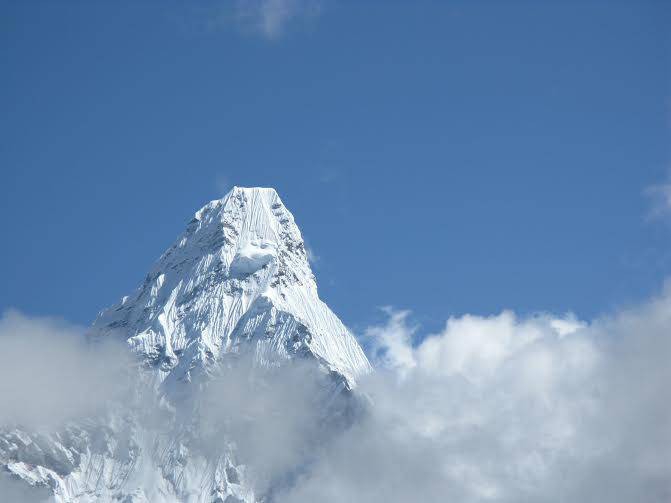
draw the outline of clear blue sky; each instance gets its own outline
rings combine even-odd
[[[377,317],[377,305],[414,309],[417,320],[429,329],[439,327],[449,314],[545,310],[591,316],[654,294],[671,270],[671,227],[662,219],[648,218],[652,206],[645,187],[666,182],[671,164],[671,2],[413,2],[297,1],[287,20],[257,4],[244,10],[236,2],[44,2],[0,1],[0,309],[15,307],[32,314],[51,314],[84,324],[139,283],[155,258],[177,237],[196,209],[234,184],[276,187],[319,258],[315,268],[322,296],[355,330]]]

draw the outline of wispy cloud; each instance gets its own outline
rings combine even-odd
[[[388,322],[365,331],[374,340],[376,372],[360,384],[360,390],[371,398],[372,406],[367,417],[336,439],[304,476],[280,498],[288,503],[333,502],[400,503],[410,501],[439,502],[445,501],[510,503],[540,501],[667,501],[671,496],[671,406],[660,397],[667,395],[671,374],[667,359],[671,351],[671,290],[667,289],[662,296],[640,306],[586,323],[569,316],[519,317],[509,310],[493,316],[464,315],[450,318],[441,332],[418,339],[408,311],[388,311]]]
[[[408,325],[408,320],[411,313],[407,310],[396,311],[387,306],[382,308],[388,316],[388,322],[381,326],[372,326],[367,328],[364,334],[366,341],[370,341],[370,348],[371,358],[377,366],[392,370],[403,376],[416,366],[412,344],[413,336],[418,327],[412,327]]]
[[[276,39],[283,35],[289,25],[299,21],[304,21],[316,18],[321,14],[324,3],[320,0],[237,0],[235,6],[235,19],[243,29],[248,29],[261,35],[270,40]]]
[[[223,197],[226,193],[230,191],[232,187],[232,185],[227,175],[222,173],[218,173],[215,179],[215,184],[218,195],[218,197]]]
[[[321,260],[321,256],[317,254],[314,248],[304,235],[304,241],[305,249],[308,260],[313,267],[317,265]]]
[[[652,201],[652,206],[648,216],[650,218],[657,218],[671,213],[671,182],[666,182],[647,187],[644,192]]]
[[[113,399],[125,392],[127,372],[131,370],[131,360],[125,345],[115,338],[94,341],[86,337],[84,328],[71,325],[60,319],[44,317],[31,317],[15,310],[9,310],[0,317],[0,395],[0,425],[19,425],[31,428],[50,429],[60,427],[67,421],[97,414]]]

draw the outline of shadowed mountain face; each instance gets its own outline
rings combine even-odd
[[[158,260],[139,288],[118,304],[102,312],[96,320],[89,341],[124,340],[139,364],[127,366],[124,391],[101,414],[63,425],[59,430],[34,432],[21,425],[0,430],[0,461],[13,485],[35,486],[38,500],[46,490],[55,501],[210,501],[241,502],[270,501],[274,490],[289,483],[310,460],[315,447],[346,426],[361,412],[361,402],[354,391],[358,377],[370,371],[370,364],[353,336],[319,297],[301,235],[293,217],[272,188],[235,188],[221,200],[212,201],[199,210],[175,243]]]

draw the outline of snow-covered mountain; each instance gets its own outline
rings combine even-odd
[[[328,420],[336,417],[346,421],[358,408],[355,388],[358,377],[370,371],[370,364],[352,334],[320,299],[301,234],[291,214],[274,189],[234,187],[223,199],[212,201],[199,210],[175,243],[160,257],[139,288],[116,305],[102,312],[94,323],[91,339],[123,338],[140,363],[132,389],[124,404],[112,404],[105,415],[67,426],[61,432],[36,433],[17,428],[0,430],[0,464],[17,480],[42,489],[38,494],[60,502],[101,501],[144,501],[243,502],[272,501],[272,487],[308,461],[302,454],[293,458],[285,470],[269,469],[265,484],[259,485],[254,477],[256,468],[239,453],[245,440],[248,424],[275,420],[263,409],[261,418],[244,416],[244,428],[231,419],[230,407],[245,405],[244,399],[223,404],[224,415],[207,424],[215,427],[215,437],[205,439],[200,420],[204,402],[218,400],[218,388],[209,384],[227,377],[232,368],[246,376],[241,382],[248,383],[250,375],[262,376],[261,383],[245,389],[244,395],[264,388],[277,397],[279,392],[272,387],[279,369],[298,365],[308,370],[290,378],[291,386],[304,387],[306,380],[311,381],[310,416],[315,428],[301,425],[307,436],[324,435],[346,423]]]
[[[132,349],[157,368],[160,380],[190,380],[193,369],[204,369],[223,353],[238,352],[242,344],[253,343],[257,362],[268,363],[298,355],[309,355],[354,383],[358,375],[369,370],[368,361],[353,336],[327,306],[318,298],[317,288],[300,232],[292,216],[274,189],[234,187],[223,199],[212,201],[197,212],[184,233],[160,258],[137,291],[100,315],[93,326],[101,330],[124,330]]]

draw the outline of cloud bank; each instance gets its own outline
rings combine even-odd
[[[660,297],[638,307],[586,323],[569,316],[558,318],[543,314],[523,319],[508,311],[489,317],[467,315],[448,319],[443,332],[426,337],[417,345],[411,344],[417,329],[409,324],[409,312],[389,311],[386,325],[367,329],[378,371],[360,385],[373,401],[369,416],[338,438],[321,456],[315,466],[278,500],[291,503],[324,502],[404,503],[410,501],[435,502],[548,502],[571,501],[650,502],[671,501],[671,406],[668,399],[671,380],[671,289],[667,288]]]
[[[186,414],[185,425],[197,418],[197,451],[212,459],[233,444],[237,460],[250,470],[226,474],[249,481],[269,502],[300,503],[314,502],[391,503],[457,501],[461,503],[598,501],[651,503],[671,500],[671,409],[668,398],[671,379],[671,285],[660,296],[635,307],[589,321],[543,314],[523,318],[508,310],[492,316],[465,315],[449,318],[441,332],[423,337],[408,311],[387,310],[387,322],[364,331],[376,371],[361,382],[357,391],[368,399],[350,403],[318,368],[298,364],[279,368],[257,369],[243,359],[230,365],[195,397],[198,402],[198,415]],[[0,319],[0,424],[20,424],[29,428],[57,428],[65,422],[95,414],[124,389],[122,369],[130,367],[124,346],[88,343],[81,329],[50,318],[31,318],[11,310]],[[20,485],[0,478],[0,491],[24,491]]]
[[[84,329],[54,318],[42,317],[30,317],[14,310],[8,310],[0,319],[0,426],[15,425],[32,429],[48,430],[60,428],[67,421],[79,419],[97,414],[112,400],[119,397],[126,389],[128,372],[131,368],[131,361],[125,344],[113,339],[93,341],[86,339]]]

